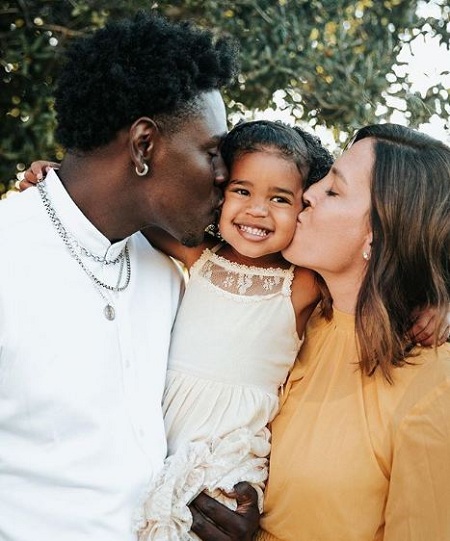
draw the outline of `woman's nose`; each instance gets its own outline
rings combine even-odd
[[[304,208],[312,206],[315,199],[315,184],[311,185],[308,189],[304,191],[302,198],[303,202],[303,206]]]
[[[308,189],[304,191],[302,198],[303,205],[303,209],[310,206],[310,196],[309,187]]]

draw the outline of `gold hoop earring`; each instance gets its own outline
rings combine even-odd
[[[136,174],[141,177],[145,176],[148,174],[149,168],[147,163],[145,162],[143,162],[143,167],[142,171],[139,171],[137,165],[135,168]]]

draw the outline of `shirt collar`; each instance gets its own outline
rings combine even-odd
[[[115,259],[124,247],[129,237],[117,242],[113,244],[92,224],[82,212],[69,195],[55,171],[52,169],[46,174],[45,184],[48,196],[55,211],[57,216],[63,225],[67,232],[71,234],[81,245],[93,254],[111,260]]]

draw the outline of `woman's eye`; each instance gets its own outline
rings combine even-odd
[[[337,193],[330,189],[327,189],[325,193],[326,193],[327,196],[333,197],[338,195]]]

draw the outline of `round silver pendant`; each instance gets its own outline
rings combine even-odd
[[[111,321],[115,319],[115,311],[113,306],[109,304],[107,304],[104,309],[104,314],[106,318],[107,319]]]

